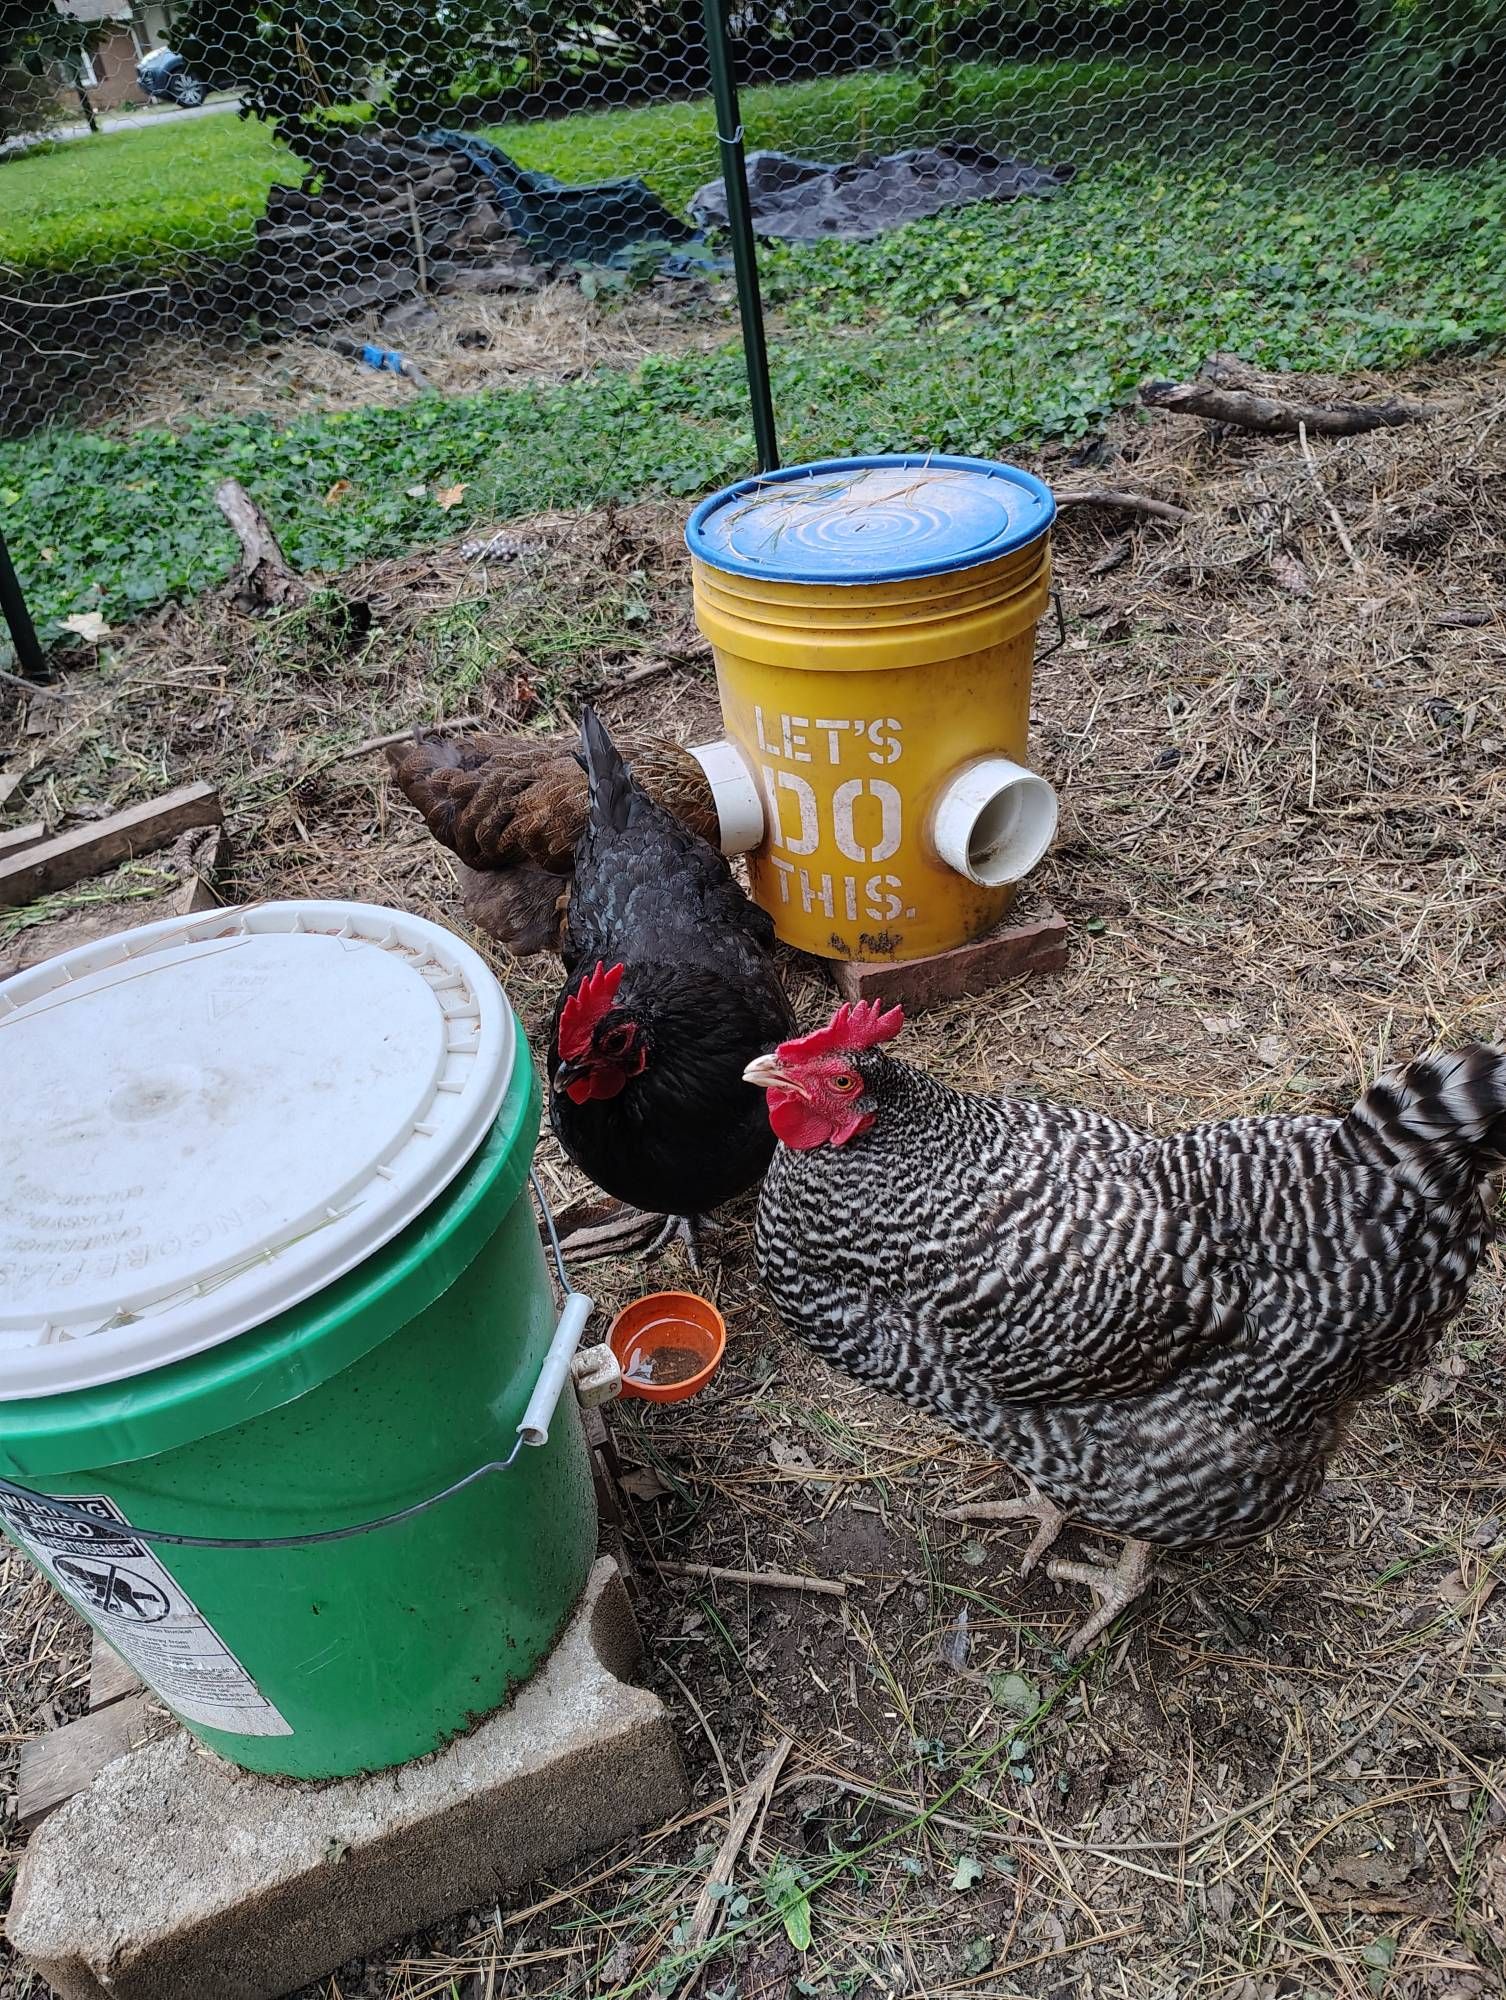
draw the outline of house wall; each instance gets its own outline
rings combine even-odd
[[[92,80],[86,77],[86,91],[96,111],[107,111],[121,106],[148,102],[135,77],[138,57],[168,40],[168,15],[166,5],[152,4],[136,10],[143,27],[127,15],[118,0],[73,0],[66,10],[82,20],[105,20],[111,23],[109,32],[103,37],[91,55]],[[77,114],[77,92],[66,85],[57,92],[63,107]]]

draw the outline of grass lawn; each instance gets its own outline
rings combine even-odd
[[[1506,162],[1453,172],[1313,166],[1303,175],[1246,153],[1171,176],[1162,166],[1125,160],[1047,200],[977,208],[911,225],[868,244],[824,244],[770,254],[767,285],[791,324],[772,356],[784,457],[924,447],[1006,455],[1047,437],[1080,435],[1129,397],[1142,376],[1191,369],[1210,351],[1230,348],[1267,367],[1324,370],[1395,367],[1428,352],[1490,345],[1506,338]],[[122,439],[59,430],[0,447],[0,520],[40,623],[91,608],[116,619],[208,585],[225,573],[235,550],[210,498],[216,480],[234,473],[268,509],[291,556],[304,567],[330,569],[449,537],[472,521],[656,493],[692,494],[749,469],[752,457],[741,352],[651,359],[633,372],[603,371],[580,382],[289,420],[219,418],[178,433],[143,431]],[[466,492],[450,512],[438,510],[431,490],[462,482]]]
[[[1238,65],[1140,64],[1106,60],[948,66],[946,94],[914,70],[877,71],[743,91],[741,101],[747,147],[841,158],[909,146],[951,133],[978,136],[1045,164],[1059,158],[1100,157],[1106,148],[1175,128],[1184,143],[1217,107],[1246,115],[1259,72]],[[699,99],[492,127],[486,133],[526,167],[581,183],[633,174],[645,179],[670,206],[683,209],[697,188],[720,174],[711,101]]]
[[[233,254],[248,246],[269,185],[301,178],[302,167],[257,121],[227,114],[103,134],[40,148],[0,162],[0,263],[26,270],[72,270],[99,264],[159,272],[180,265],[186,252]]]
[[[256,121],[227,115],[63,143],[0,162],[0,262],[29,271],[109,265],[156,273],[180,265],[185,251],[228,255],[247,248],[269,184],[301,178],[302,165]],[[976,131],[1020,151],[1084,157],[1127,133],[1187,132],[1214,105],[1247,111],[1254,73],[1233,67],[1065,61],[1007,66],[973,64],[951,68],[946,95],[911,71],[878,72],[747,91],[743,110],[750,145],[819,153],[888,148],[945,132]],[[525,165],[577,184],[627,175],[643,177],[672,207],[683,208],[696,188],[719,173],[710,100],[700,99],[492,128],[488,134]]]

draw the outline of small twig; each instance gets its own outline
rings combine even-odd
[[[1142,515],[1167,522],[1184,523],[1195,518],[1191,511],[1178,505],[1151,496],[1120,489],[1094,488],[1067,491],[1057,490],[1054,495],[1058,510],[1077,505],[1093,506],[1109,510]]]
[[[699,1563],[659,1559],[657,1566],[665,1572],[751,1586],[794,1591],[843,1598],[847,1597],[847,1584],[841,1581],[776,1571],[758,1572]]]
[[[326,763],[345,761],[387,749],[412,739],[415,733],[414,726],[405,729],[365,739],[355,745],[334,754]],[[486,717],[465,717],[446,721],[436,727],[448,732],[461,732],[487,727]]]
[[[4,669],[0,669],[0,682],[16,688],[29,696],[37,695],[54,700],[66,700],[69,693],[68,689],[24,678]]]
[[[1501,614],[1488,608],[1449,608],[1437,614],[1431,622],[1433,630],[1463,630],[1482,629],[1498,622]]]
[[[428,296],[430,291],[427,258],[414,190],[410,184],[405,191],[416,254],[418,279],[418,288],[421,294]]]
[[[1339,514],[1324,488],[1316,459],[1308,439],[1305,423],[1298,423],[1299,443],[1311,481],[1321,503],[1329,515],[1337,534],[1355,572],[1363,578],[1365,570]]]

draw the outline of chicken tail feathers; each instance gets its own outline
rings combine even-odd
[[[588,778],[591,821],[598,827],[621,831],[627,828],[634,789],[627,767],[594,708],[587,704],[581,709],[581,747],[579,758]]]
[[[1340,1155],[1390,1172],[1430,1200],[1457,1201],[1472,1198],[1486,1179],[1506,1165],[1506,1048],[1479,1044],[1460,1051],[1419,1061],[1382,1077],[1365,1092],[1339,1127],[1334,1140]]]

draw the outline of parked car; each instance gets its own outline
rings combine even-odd
[[[204,103],[209,87],[190,71],[183,57],[165,47],[151,51],[138,62],[136,74],[139,86],[148,97],[186,107],[197,106]]]

